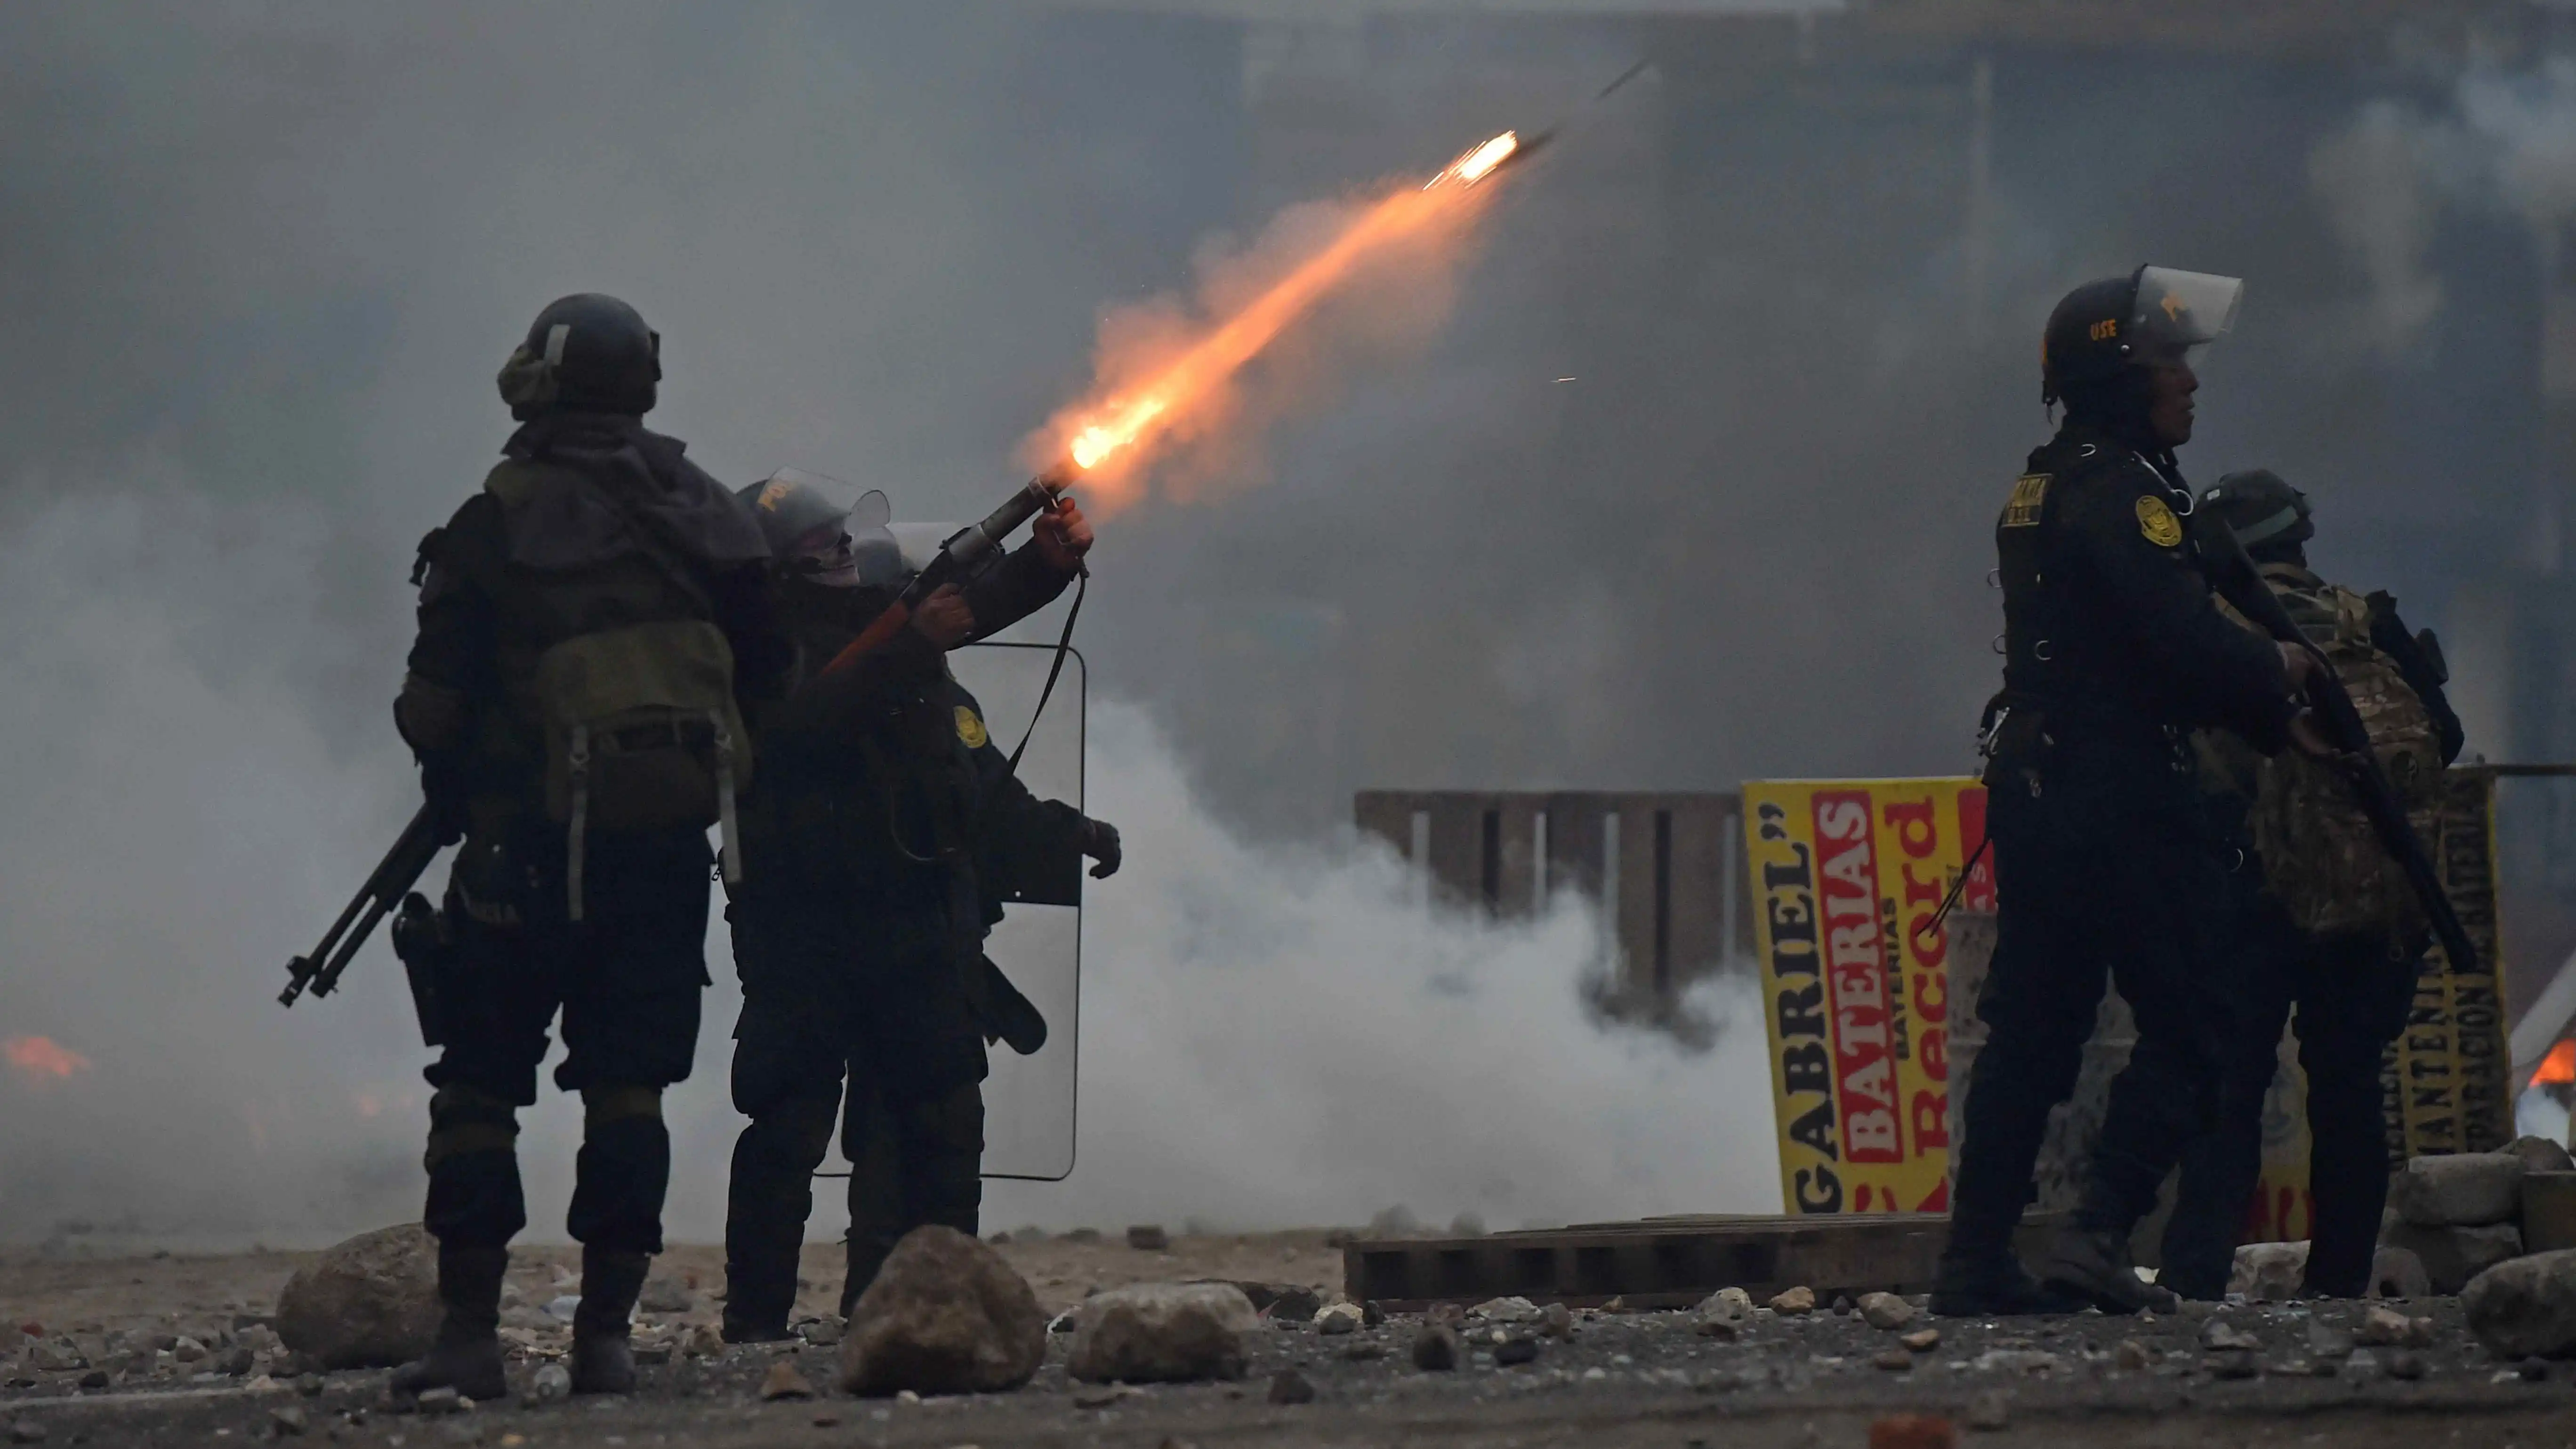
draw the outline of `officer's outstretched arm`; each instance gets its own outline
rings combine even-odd
[[[995,634],[1046,607],[1064,592],[1075,575],[1057,568],[1035,542],[1022,545],[966,589],[966,599],[973,612],[976,627],[965,643],[976,642]]]

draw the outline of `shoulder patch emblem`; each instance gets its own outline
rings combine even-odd
[[[986,727],[973,708],[963,705],[959,705],[953,710],[957,734],[961,742],[969,749],[981,749],[988,743],[989,735]]]
[[[2184,534],[2181,523],[2164,500],[2152,494],[2138,496],[2134,506],[2142,535],[2151,543],[2166,548],[2176,547],[2182,542]]]
[[[2042,473],[2026,474],[2016,480],[1999,526],[2003,528],[2033,527],[2040,522],[2045,493],[2054,475]]]

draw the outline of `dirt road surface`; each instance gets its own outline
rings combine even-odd
[[[2499,1363],[2468,1339],[2449,1300],[2398,1305],[2435,1321],[2434,1341],[2421,1349],[2348,1351],[2359,1304],[2257,1305],[2219,1311],[2260,1346],[2236,1355],[2205,1351],[2206,1316],[1933,1322],[1941,1341],[1914,1352],[1855,1315],[1760,1316],[1733,1342],[1702,1335],[1686,1313],[1595,1314],[1577,1318],[1570,1339],[1537,1335],[1533,1361],[1497,1366],[1494,1339],[1531,1337],[1536,1328],[1465,1321],[1466,1358],[1454,1372],[1422,1372],[1411,1362],[1416,1316],[1334,1337],[1297,1322],[1266,1325],[1245,1381],[1128,1389],[1076,1384],[1065,1375],[1063,1334],[1035,1382],[1018,1393],[916,1402],[855,1400],[832,1391],[836,1349],[818,1345],[692,1351],[720,1309],[719,1254],[689,1246],[665,1255],[657,1270],[692,1291],[688,1308],[639,1317],[645,1386],[635,1397],[537,1405],[515,1400],[437,1416],[406,1412],[386,1395],[381,1370],[279,1380],[150,1362],[154,1336],[184,1332],[210,1345],[251,1340],[300,1254],[79,1256],[75,1253],[0,1253],[0,1322],[69,1334],[93,1357],[88,1370],[40,1370],[19,1354],[0,1398],[0,1425],[18,1444],[225,1445],[280,1438],[401,1448],[673,1445],[992,1449],[997,1446],[1582,1445],[1586,1449],[1865,1446],[1873,1420],[1904,1412],[1947,1417],[1968,1446],[2079,1445],[2086,1449],[2352,1446],[2356,1449],[2576,1449],[2576,1366]],[[1215,1277],[1337,1290],[1340,1258],[1319,1233],[1178,1238],[1163,1252],[1058,1238],[1002,1248],[1052,1312],[1120,1282]],[[508,1319],[515,1386],[562,1348],[562,1329],[542,1305],[569,1292],[575,1249],[537,1246],[516,1254]],[[837,1250],[809,1249],[803,1311],[820,1317],[837,1291]],[[762,1402],[757,1387],[781,1356],[824,1392],[815,1399]],[[1312,1402],[1271,1402],[1280,1375],[1303,1379]]]

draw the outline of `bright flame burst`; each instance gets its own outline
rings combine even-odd
[[[1416,233],[1450,211],[1467,189],[1484,179],[1521,147],[1517,133],[1506,131],[1467,151],[1419,187],[1395,193],[1357,217],[1339,236],[1181,354],[1143,386],[1074,411],[1061,450],[1085,471],[1151,440],[1195,402],[1226,381],[1351,274],[1378,249]]]
[[[90,1060],[80,1053],[65,1047],[44,1036],[14,1036],[0,1042],[0,1053],[4,1053],[10,1065],[40,1084],[66,1079],[92,1067]]]

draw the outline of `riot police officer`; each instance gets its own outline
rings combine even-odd
[[[2427,942],[2409,893],[2396,893],[2384,849],[2368,837],[2340,778],[2263,765],[2239,744],[2213,731],[2204,739],[2202,776],[2225,836],[2233,841],[2221,1000],[2231,1011],[2217,1125],[2185,1150],[2173,1213],[2164,1234],[2161,1284],[2188,1298],[2217,1299],[2227,1292],[2234,1248],[2261,1171],[2263,1109],[2277,1070],[2277,1045],[2295,1007],[2300,1060],[2306,1076],[2311,1233],[2302,1297],[2359,1297],[2368,1287],[2389,1178],[2381,1068],[2385,1048],[2403,1029]],[[2315,531],[2307,495],[2266,469],[2224,476],[2201,500],[2214,521],[2231,529],[2304,633],[2328,653],[2370,726],[2375,752],[2401,763],[2399,787],[2429,801],[2438,769],[2458,758],[2465,733],[2445,694],[2446,673],[2436,640],[2408,630],[2391,595],[2343,590],[2310,570],[2304,547]],[[2267,883],[2264,840],[2300,830],[2308,859],[2289,861]],[[2319,891],[2341,898],[2325,907],[2335,929],[2307,931],[2296,909]]]
[[[437,1239],[442,1322],[433,1351],[395,1375],[397,1392],[449,1385],[477,1401],[505,1393],[496,1323],[509,1242],[526,1221],[514,1139],[559,1011],[567,1053],[555,1082],[584,1099],[584,1129],[567,1229],[584,1248],[570,1372],[575,1392],[626,1392],[634,1384],[627,1325],[651,1255],[658,1252],[670,1154],[660,1095],[691,1070],[698,1024],[710,863],[706,837],[750,775],[743,715],[782,688],[791,655],[769,600],[766,541],[739,500],[685,458],[682,443],[643,428],[661,376],[658,335],[622,300],[583,293],[547,305],[498,377],[518,427],[483,487],[420,546],[418,632],[394,714],[421,762],[432,803],[463,838],[443,910],[454,947],[440,984],[445,1048],[432,1066],[426,1227]]]
[[[2057,436],[2030,455],[1996,526],[2006,622],[2004,688],[1987,707],[1989,818],[2000,888],[1997,946],[1977,1010],[1989,1033],[1966,1088],[1948,1240],[1933,1308],[1952,1315],[2040,1311],[2090,1302],[2118,1312],[2172,1301],[2132,1273],[2126,1241],[2180,1150],[2209,1117],[2216,1034],[2202,986],[2214,962],[2218,863],[2197,807],[2184,733],[2195,725],[2223,724],[2266,750],[2281,747],[2296,717],[2292,655],[2222,615],[2185,524],[2195,505],[2173,454],[2191,435],[2198,382],[2189,355],[2229,328],[2242,283],[2154,267],[2078,287],[2055,307],[2043,337],[2043,402],[2067,409]],[[2137,1047],[2116,1080],[2073,1220],[2057,1243],[2040,1286],[2023,1271],[2011,1248],[2051,1108],[2071,1094],[2108,974],[2136,1013]]]
[[[1069,871],[1088,854],[1106,876],[1120,861],[1117,832],[1061,803],[1036,801],[989,738],[977,704],[948,673],[943,653],[1043,607],[1066,587],[1090,544],[1089,526],[1070,503],[1035,520],[1033,540],[965,589],[934,592],[892,644],[842,673],[813,677],[888,604],[909,578],[877,493],[853,516],[830,499],[828,480],[784,473],[746,492],[776,551],[782,599],[807,675],[763,731],[763,779],[745,810],[750,857],[769,864],[737,890],[728,913],[745,997],[731,1080],[736,1107],[752,1120],[736,1142],[728,1197],[726,1337],[738,1343],[786,1336],[815,1172],[827,1152],[836,1115],[852,1171],[844,1315],[905,1232],[932,1222],[974,1233],[980,1204],[985,1046],[999,1036],[1026,1053],[1042,1043],[1046,1024],[980,948],[1002,908],[985,847],[997,840],[1062,857]]]

